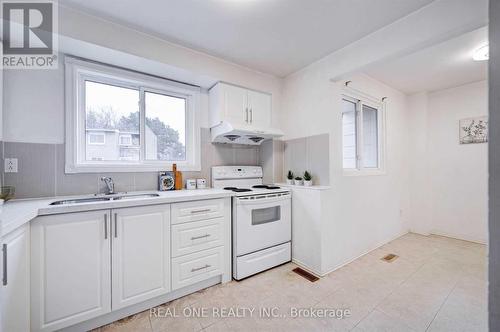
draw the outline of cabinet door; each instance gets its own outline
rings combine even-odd
[[[137,207],[112,210],[113,219],[112,228],[112,251],[113,273],[112,283],[113,297],[113,310],[137,303],[170,292],[170,205],[157,205],[153,206]]]
[[[272,99],[271,95],[250,90],[249,89],[248,94],[249,114],[250,125],[257,127],[266,128],[271,127],[271,109]]]
[[[249,122],[248,101],[247,90],[243,88],[238,87],[224,84],[225,85],[221,86],[224,97],[224,119],[232,124],[238,124],[247,125]]]
[[[32,222],[31,255],[31,325],[33,331],[53,331],[111,312],[111,278],[110,261],[111,257],[110,248],[111,242],[109,210],[78,213],[72,213],[40,217]]]
[[[0,288],[0,331],[30,331],[30,320],[29,313],[30,297],[29,292],[30,288],[29,279],[29,225],[25,225],[20,228],[12,232],[1,239],[2,255],[1,254],[2,280]]]

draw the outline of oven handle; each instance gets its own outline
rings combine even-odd
[[[279,194],[273,194],[258,196],[254,196],[254,198],[250,198],[253,196],[248,196],[236,197],[237,204],[240,205],[253,205],[265,203],[269,203],[283,201],[287,200],[291,198],[291,194],[289,193],[281,193]],[[261,197],[262,198],[257,198],[257,197]]]

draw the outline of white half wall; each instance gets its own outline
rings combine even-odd
[[[411,206],[411,229],[416,232],[438,234],[471,241],[487,243],[487,181],[488,177],[487,160],[487,144],[459,144],[459,119],[488,115],[488,102],[487,81],[482,81],[431,93],[411,96],[412,131],[412,147],[416,152],[412,157],[411,177],[412,181]]]
[[[323,232],[326,240],[322,243],[324,255],[323,264],[324,271],[330,271],[375,248],[409,231],[408,148],[408,117],[406,105],[406,96],[400,92],[379,82],[364,74],[350,76],[345,80],[352,80],[351,87],[377,98],[387,97],[386,104],[386,167],[384,175],[368,176],[344,176],[342,167],[341,104],[342,82],[333,82],[319,70],[311,68],[301,71],[300,75],[294,75],[286,79],[283,94],[283,109],[286,114],[283,121],[284,131],[290,139],[316,134],[328,133],[330,138],[330,191],[324,193],[330,203],[325,206],[325,220]]]

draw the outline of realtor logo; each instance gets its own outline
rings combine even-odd
[[[57,57],[56,47],[57,43],[56,32],[57,25],[56,18],[56,4],[52,1],[35,1],[30,2],[16,1],[8,1],[2,2],[2,18],[3,22],[2,26],[3,54],[2,65],[6,68],[24,69],[57,68]]]

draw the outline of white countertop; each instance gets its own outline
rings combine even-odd
[[[331,189],[331,186],[317,185],[308,186],[300,185],[292,185],[285,183],[277,183],[276,185],[293,189],[297,189],[316,190],[327,190]]]
[[[132,192],[126,194],[157,193],[159,197],[136,198],[134,199],[103,201],[84,203],[60,205],[49,205],[53,202],[62,200],[95,197],[94,195],[56,197],[36,199],[24,199],[12,200],[4,203],[0,208],[0,235],[5,235],[38,216],[63,213],[76,212],[107,209],[171,203],[177,202],[229,197],[233,196],[233,192],[220,189],[199,189],[195,190],[162,191]]]

